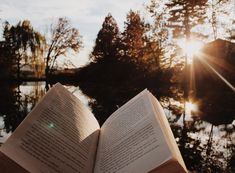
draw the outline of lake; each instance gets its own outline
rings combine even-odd
[[[175,106],[181,108],[183,105],[175,100],[170,98],[166,99],[161,99],[161,103],[163,106],[167,117],[169,121],[176,140],[188,169],[197,172],[235,172],[235,129],[235,120],[227,124],[214,125],[191,114],[197,106],[192,103],[185,103],[186,107],[185,116],[179,116],[173,113],[173,112],[169,107]],[[4,143],[11,134],[24,118],[43,96],[46,92],[45,86],[45,82],[25,82],[19,85],[6,83],[6,84],[0,86],[1,90],[0,99],[0,143]],[[66,88],[80,99],[84,104],[89,105],[89,102],[93,99],[83,94],[79,87],[71,85],[65,85]]]

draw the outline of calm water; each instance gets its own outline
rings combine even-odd
[[[234,172],[235,170],[235,130],[235,121],[229,124],[216,126],[197,118],[191,116],[190,109],[194,109],[194,105],[188,104],[185,119],[181,116],[177,116],[172,113],[172,111],[169,111],[168,107],[173,105],[178,107],[183,106],[174,100],[168,99],[171,102],[162,101],[162,105],[164,106],[167,117],[170,123],[177,142],[186,163],[189,170],[195,170],[195,172]],[[44,82],[27,82],[18,86],[8,84],[0,86],[1,90],[0,105],[0,143],[4,143],[5,141],[24,118],[27,114],[37,103],[46,92]],[[87,105],[91,99],[85,96],[78,87],[72,86],[65,86],[85,104]]]
[[[11,131],[13,131],[24,118],[32,109],[35,105],[43,96],[46,92],[45,86],[45,82],[27,82],[17,86],[7,86],[7,85],[3,87],[4,89],[2,90],[4,94],[0,99],[0,144],[4,143],[9,136],[11,135]],[[87,97],[83,94],[82,93],[78,87],[70,86],[65,86],[66,88],[76,96],[86,105],[88,105],[89,98]]]

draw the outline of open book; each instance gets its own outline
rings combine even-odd
[[[112,114],[101,127],[99,125],[94,116],[86,106],[82,104],[79,99],[58,83],[52,88],[48,92],[38,104],[25,119],[6,142],[0,148],[0,158],[0,170],[7,172],[57,173],[115,173],[144,173],[148,172],[165,173],[176,173],[187,172],[186,168],[162,108],[157,100],[148,90],[144,90]]]

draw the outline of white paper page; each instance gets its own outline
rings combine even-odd
[[[101,128],[100,138],[99,143],[95,167],[95,173],[108,172],[112,172],[121,173],[125,172],[132,173],[144,173],[150,171],[167,161],[171,157],[171,153],[166,142],[160,126],[156,121],[153,108],[149,98],[148,97],[148,92],[149,91],[145,90],[130,101],[109,117],[108,119]]]
[[[172,153],[172,155],[177,162],[182,166],[182,170],[184,173],[183,169],[184,169],[186,173],[186,169],[187,170],[184,162],[177,144],[174,137],[167,119],[164,113],[163,109],[157,99],[151,94],[149,94],[150,97],[154,106],[154,108],[157,113],[157,115],[161,115],[163,116],[159,116],[158,119],[160,123],[162,129],[164,129],[164,135],[168,140],[166,141],[170,147],[169,147]],[[178,171],[178,173],[182,172],[180,171]]]
[[[73,95],[69,92],[60,84],[56,84],[56,86],[51,89],[44,98],[26,118],[7,141],[0,149],[5,154],[28,171],[34,173],[57,173],[64,172],[73,173],[77,172],[91,173],[93,166],[96,153],[99,131],[99,125],[98,123],[90,111]]]

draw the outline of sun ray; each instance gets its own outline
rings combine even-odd
[[[234,72],[235,70],[234,66],[233,66],[226,61],[225,59],[221,58],[215,58],[215,57],[202,52],[203,51],[199,51],[196,56],[196,58],[198,58],[202,57],[202,58],[207,60],[209,62],[207,63],[212,63],[218,67],[226,70],[230,72]]]
[[[192,64],[190,67],[190,71],[189,86],[189,94],[188,92],[189,96],[189,97],[193,97],[195,93],[194,93],[196,89],[195,78],[195,72],[194,65]],[[193,63],[193,61],[191,62]]]
[[[204,54],[203,56],[199,56],[198,58],[202,63],[208,67],[209,67],[209,69],[217,75],[230,89],[235,93],[235,87],[224,77],[211,65],[205,60],[205,56],[208,56]]]

